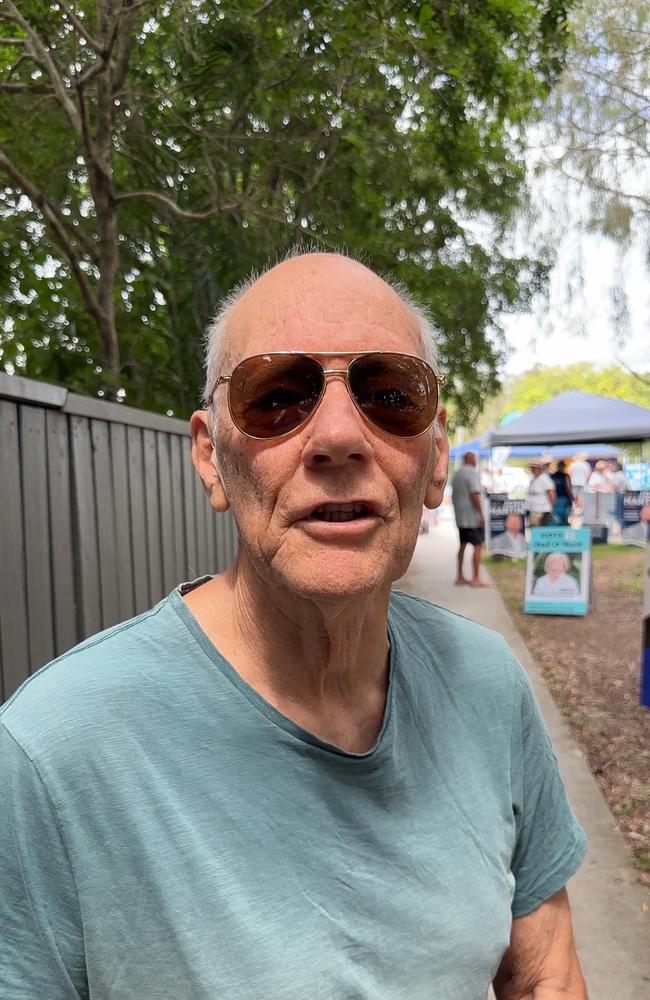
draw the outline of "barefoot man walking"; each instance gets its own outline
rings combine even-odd
[[[480,579],[480,566],[481,550],[485,537],[485,520],[481,505],[480,483],[477,468],[477,457],[476,452],[470,451],[465,454],[463,466],[457,471],[452,484],[452,497],[456,521],[459,530],[460,544],[457,560],[457,568],[456,585],[467,584],[475,586],[490,586]],[[463,566],[465,551],[468,544],[473,546],[472,563],[472,579],[466,578],[463,573]]]

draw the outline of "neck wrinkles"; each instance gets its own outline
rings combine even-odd
[[[253,684],[256,680],[286,699],[316,706],[341,699],[363,698],[377,689],[386,690],[388,671],[387,613],[390,590],[388,584],[381,591],[338,602],[323,602],[299,597],[261,579],[241,553],[225,579],[232,611],[231,622],[236,633],[233,637],[244,653],[245,660],[254,671]]]

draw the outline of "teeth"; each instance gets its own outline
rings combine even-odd
[[[368,515],[368,509],[366,505],[360,502],[355,502],[351,503],[327,504],[321,506],[314,510],[312,516],[320,520],[328,522],[341,522],[353,520],[360,515]]]

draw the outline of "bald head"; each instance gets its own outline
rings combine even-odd
[[[467,451],[464,456],[464,463],[472,466],[476,466],[477,462],[477,453],[473,451]]]
[[[245,357],[270,351],[301,350],[308,352],[357,350],[361,333],[367,341],[367,349],[379,348],[417,354],[434,366],[436,362],[431,326],[424,311],[401,289],[388,283],[363,264],[344,255],[331,253],[306,253],[292,255],[255,279],[249,279],[225,300],[215,320],[207,332],[206,383],[205,405],[209,405],[216,378]]]

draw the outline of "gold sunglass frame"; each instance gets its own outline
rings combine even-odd
[[[418,437],[427,432],[435,421],[440,402],[440,391],[446,383],[446,376],[437,374],[428,362],[416,356],[396,351],[375,351],[331,352],[280,351],[256,355],[243,359],[235,367],[230,375],[222,375],[217,378],[209,395],[211,402],[217,388],[223,384],[230,384],[239,365],[254,358],[297,357],[307,357],[320,363],[320,358],[348,357],[352,360],[345,369],[328,369],[321,365],[323,373],[323,384],[320,394],[308,416],[295,427],[272,436],[261,436],[251,434],[240,427],[232,412],[229,387],[227,399],[229,412],[234,424],[240,433],[253,440],[272,441],[293,433],[305,425],[316,412],[324,396],[328,377],[340,376],[344,379],[348,393],[358,412],[371,427],[398,438],[411,439]],[[398,435],[386,430],[376,423],[362,410],[351,389],[348,374],[351,363],[357,358],[385,354],[390,354],[415,360],[429,368],[438,388],[438,397],[435,410],[431,421],[423,430],[413,435]]]

